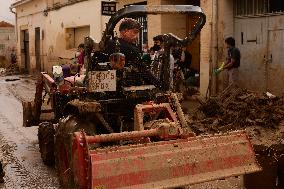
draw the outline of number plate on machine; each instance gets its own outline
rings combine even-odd
[[[116,70],[110,70],[108,71],[95,71],[89,72],[89,91],[92,92],[97,92],[112,91],[116,91]]]

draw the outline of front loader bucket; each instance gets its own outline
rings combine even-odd
[[[256,161],[255,155],[251,144],[244,132],[234,132],[229,134],[213,136],[193,137],[168,141],[156,142],[136,145],[124,146],[118,146],[94,150],[89,151],[88,155],[90,159],[89,166],[89,170],[88,174],[90,179],[88,188],[102,188],[106,189],[119,188],[147,188],[170,188],[184,186],[227,177],[251,173],[262,170]],[[82,135],[78,135],[77,137],[82,147]],[[87,135],[85,142],[90,141]]]

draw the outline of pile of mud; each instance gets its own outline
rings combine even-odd
[[[284,117],[284,105],[282,97],[273,96],[269,96],[266,94],[259,94],[243,89],[237,88],[232,90],[223,92],[222,94],[215,98],[211,98],[204,102],[201,102],[201,105],[196,112],[192,116],[191,114],[189,124],[197,134],[209,133],[224,132],[241,129],[246,129],[250,127],[261,129],[274,130],[278,130]]]
[[[11,65],[7,66],[7,68],[4,68],[0,67],[0,76],[5,76],[16,75],[20,74],[20,70],[18,66],[19,65],[13,64],[9,64]]]
[[[19,68],[17,64],[11,64],[7,66],[5,73],[5,75],[15,75],[20,73],[20,72]]]

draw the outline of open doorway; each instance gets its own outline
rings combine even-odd
[[[35,48],[36,64],[36,70],[40,72],[41,70],[41,59],[40,54],[41,50],[40,35],[40,28],[38,27],[36,28],[35,29]]]
[[[29,34],[28,30],[22,30],[20,36],[21,53],[21,64],[25,72],[29,72],[30,67],[30,63],[29,48]]]
[[[68,37],[66,43],[66,49],[72,49],[77,48],[80,44],[84,43],[84,39],[85,37],[90,35],[90,25],[85,25],[87,26],[82,26],[71,28],[66,28],[65,32]]]

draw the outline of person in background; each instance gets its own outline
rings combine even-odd
[[[162,44],[163,46],[163,37],[162,35],[158,35],[154,37],[153,38],[153,42],[154,44],[149,50],[150,55],[152,60],[153,60],[158,57],[160,53],[159,52],[163,51]]]
[[[146,43],[142,45],[142,53],[141,60],[146,66],[150,67],[152,62],[152,60],[148,45],[147,43]]]
[[[12,50],[10,57],[11,59],[11,64],[14,65],[17,63],[17,57],[15,47],[13,47]]]
[[[154,37],[153,38],[153,42],[154,44],[149,50],[150,55],[152,60],[156,59],[155,58],[157,59],[161,53],[162,51],[163,53],[163,37],[162,35],[158,35]]]
[[[85,59],[84,44],[82,43],[80,44],[79,44],[77,48],[77,52],[76,52],[74,61],[70,64],[70,71],[71,75],[74,75],[78,73],[82,74],[82,70],[84,69],[84,57]]]
[[[144,61],[149,61],[143,58],[143,53],[139,47],[138,49],[137,43],[138,37],[141,30],[141,24],[137,20],[130,18],[126,18],[122,20],[122,21],[119,27],[119,31],[120,35],[117,40],[112,39],[108,42],[105,54],[111,55],[119,52],[125,56],[125,64],[121,67],[129,67],[131,71],[126,74],[130,77],[135,76],[136,78],[140,78],[139,81],[126,80],[122,82],[124,82],[125,86],[138,85],[142,83],[153,84],[156,86],[161,86],[160,82],[147,68],[147,66]]]
[[[82,70],[84,65],[84,59],[85,55],[84,50],[84,44],[80,43],[82,44],[79,44],[77,52],[78,50],[78,52],[76,56],[77,58],[77,62],[80,66],[80,70]]]
[[[184,48],[182,48],[181,56],[180,63],[181,61],[181,66],[185,69],[190,69],[190,68],[192,61],[192,56],[190,52],[186,50],[185,46]]]
[[[241,56],[240,51],[239,49],[235,47],[235,40],[233,37],[229,37],[225,39],[225,46],[227,49],[227,57],[223,69],[228,71],[224,73],[227,75],[225,76],[229,83],[225,86],[232,85],[237,86],[238,84],[239,76],[239,72],[238,68],[240,67],[240,60]]]
[[[162,49],[163,40],[163,36],[162,35],[158,35],[154,37],[153,36],[153,40],[154,44],[152,48],[152,49],[154,52],[159,51]]]
[[[145,54],[149,53],[149,51],[148,44],[143,44],[142,47],[142,53]]]
[[[161,57],[162,57],[164,53],[164,49],[163,44],[164,42],[163,35],[158,35],[152,38],[154,43],[153,47],[150,48],[150,52],[151,58],[153,62],[153,72],[154,72],[156,76],[160,77],[161,75],[161,67],[162,61]],[[170,90],[172,90],[174,85],[173,76],[174,66],[175,62],[173,54],[171,54],[170,57],[170,78]]]

